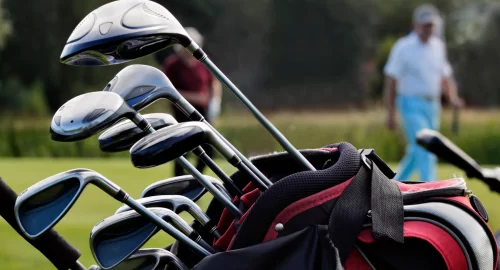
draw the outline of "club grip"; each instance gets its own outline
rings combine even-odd
[[[79,251],[58,234],[55,230],[51,229],[36,239],[30,239],[25,236],[20,229],[16,221],[14,213],[14,208],[17,197],[17,195],[0,177],[0,214],[17,232],[21,236],[34,247],[38,250],[59,270],[67,270],[73,267],[81,255]]]
[[[481,179],[483,177],[482,175],[481,168],[474,159],[473,159],[464,152],[457,146],[452,142],[444,136],[438,132],[433,130],[423,129],[417,135],[417,143],[440,158],[456,166],[466,172],[468,177],[472,177]]]

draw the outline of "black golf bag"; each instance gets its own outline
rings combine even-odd
[[[218,229],[224,235],[215,241],[208,232],[201,231],[204,238],[213,241],[213,246],[221,252],[202,259],[177,242],[169,248],[189,266],[198,270],[233,269],[293,269],[310,270],[343,269],[495,269],[497,262],[498,252],[494,236],[487,224],[488,217],[478,198],[467,189],[464,180],[460,178],[426,183],[404,183],[391,180],[395,173],[370,149],[358,149],[345,142],[311,150],[301,150],[302,154],[316,167],[318,171],[306,171],[287,153],[277,153],[253,158],[252,162],[275,184],[262,193],[250,182],[248,176],[240,171],[231,176],[246,194],[233,200],[245,214],[238,221],[214,199],[206,212],[214,220],[218,220]],[[199,224],[193,224],[197,230],[203,230]]]

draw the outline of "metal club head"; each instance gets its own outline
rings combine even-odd
[[[140,139],[147,135],[147,133],[141,129],[134,123],[131,120],[127,119],[116,124],[101,134],[98,139],[100,149],[104,152],[118,152],[127,150]],[[178,123],[172,115],[162,113],[143,114],[143,118],[156,130]]]
[[[144,0],[114,1],[99,7],[85,17],[72,32],[60,56],[60,60],[63,64],[82,66],[108,65],[124,63],[153,53],[176,44],[182,44],[185,48],[192,43],[191,38],[175,17],[163,6],[152,1]]]
[[[164,249],[158,249],[152,248],[150,249],[141,249],[136,252],[127,259],[111,269],[114,270],[128,270],[132,269],[149,270],[160,270],[171,269],[170,267],[174,267],[172,269],[185,270],[189,269],[179,258],[170,252]],[[98,270],[102,268],[98,268]]]
[[[87,169],[74,169],[54,175],[38,182],[21,193],[16,201],[14,211],[15,216],[20,228],[27,237],[32,239],[36,238],[54,226],[61,220],[74,204],[84,189],[87,184],[93,184],[115,198],[118,199],[126,194],[116,185],[97,172]]]
[[[162,195],[178,195],[183,196],[189,199],[194,202],[198,201],[207,191],[200,183],[200,182],[191,175],[183,175],[156,182],[146,187],[142,193],[140,198]],[[220,181],[212,177],[207,175],[203,175],[205,179],[209,181],[218,189],[222,192],[228,194],[228,192]]]
[[[241,161],[232,149],[222,142],[220,138],[204,123],[191,121],[192,122],[185,122],[170,126],[158,131],[143,138],[131,147],[130,151],[132,164],[138,168],[148,168],[161,165],[182,156],[203,144],[209,144],[215,148],[220,154],[234,166]]]
[[[136,111],[129,107],[117,93],[99,91],[86,93],[73,98],[62,105],[52,118],[50,130],[52,140],[65,142],[83,140],[96,134],[123,118],[127,118],[133,121],[142,129],[146,129],[152,127]]]
[[[133,254],[140,248],[153,236],[159,231],[158,227],[146,217],[134,211],[127,211],[106,218],[94,226],[90,235],[90,247],[95,260],[102,268],[107,269],[115,267]],[[164,208],[149,208],[150,211],[162,219],[170,223],[184,234],[190,236],[197,233],[191,227],[176,214],[172,211]]]

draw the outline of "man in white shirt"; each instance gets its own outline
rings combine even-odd
[[[456,87],[452,79],[452,69],[447,58],[445,44],[433,34],[434,28],[440,17],[436,8],[430,5],[422,5],[415,10],[413,16],[413,31],[407,36],[400,38],[393,47],[384,70],[386,76],[385,89],[388,101],[388,126],[391,130],[395,128],[396,116],[396,109],[401,117],[405,136],[408,143],[405,156],[401,162],[398,169],[397,180],[409,180],[415,170],[419,171],[421,181],[432,181],[436,179],[436,157],[416,144],[415,137],[419,130],[426,128],[435,130],[439,129],[441,90],[453,106],[461,106],[461,101],[457,94]]]

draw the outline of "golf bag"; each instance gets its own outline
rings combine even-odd
[[[225,233],[212,244],[221,252],[200,260],[185,247],[177,243],[170,248],[187,264],[196,270],[229,269],[299,269],[303,270],[336,269],[495,269],[497,262],[498,252],[494,236],[487,224],[488,217],[478,198],[468,190],[463,179],[454,179],[425,183],[404,183],[391,180],[395,173],[370,149],[358,149],[346,142],[314,150],[301,150],[302,154],[316,167],[318,171],[304,171],[288,153],[277,153],[253,158],[252,162],[275,184],[262,193],[249,181],[248,176],[241,172],[232,175],[233,180],[243,188],[244,196],[233,200],[245,214],[237,220],[214,199],[206,212],[214,220],[218,220],[218,230]],[[204,239],[212,239],[208,232],[203,232]],[[203,229],[197,224],[193,224],[198,231]]]

